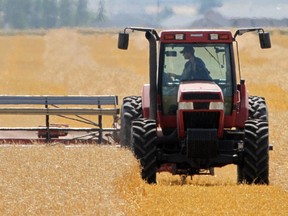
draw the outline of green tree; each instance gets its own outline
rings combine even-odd
[[[29,27],[29,18],[30,12],[31,0],[8,0],[5,5],[5,21],[7,24],[13,28],[16,28],[21,29]]]
[[[74,22],[73,9],[73,4],[74,2],[70,0],[60,0],[59,9],[59,25],[62,26],[73,26]]]
[[[33,0],[31,6],[30,26],[32,28],[41,28],[43,24],[43,1],[45,0]]]
[[[6,0],[0,0],[0,27],[3,28],[5,23],[4,20],[4,16],[5,6]]]
[[[43,3],[43,27],[46,28],[51,28],[56,27],[57,21],[57,14],[58,16],[57,9],[57,0],[44,0]]]
[[[105,13],[104,0],[100,0],[99,5],[98,14],[88,11],[88,4],[89,0],[0,0],[0,27],[6,27],[22,29],[27,28],[53,28],[61,26],[88,26],[96,19],[100,22],[105,20]]]
[[[78,0],[76,10],[76,25],[79,26],[87,26],[89,23],[89,19],[88,4],[88,0]]]
[[[98,22],[102,22],[106,20],[106,15],[105,2],[104,0],[100,0],[99,3],[98,10],[96,18],[97,23]]]

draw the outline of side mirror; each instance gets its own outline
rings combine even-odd
[[[127,50],[129,42],[129,34],[125,33],[119,33],[118,38],[118,48],[121,49]]]
[[[264,49],[271,48],[271,45],[270,36],[268,32],[259,32],[259,36],[260,44],[261,48]]]

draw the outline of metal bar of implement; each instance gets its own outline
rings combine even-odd
[[[16,114],[23,115],[114,115],[119,114],[119,109],[117,108],[89,108],[51,108],[47,109],[41,108],[0,108],[0,114],[9,114],[18,115]]]
[[[98,115],[98,119],[99,131],[99,136],[98,143],[100,144],[102,141],[102,134],[103,136],[102,129],[102,115]],[[99,110],[101,107],[100,103],[98,106]]]
[[[50,142],[51,138],[50,136],[49,123],[49,114],[46,114],[46,142]],[[48,105],[46,100],[45,107],[47,109],[48,109]]]
[[[82,123],[89,124],[94,126],[98,126],[98,124],[91,120],[87,118],[85,118],[79,115],[75,115],[77,118],[68,117],[63,115],[58,115],[58,117],[59,117],[71,120],[77,121]],[[52,106],[56,108],[60,108],[59,106],[53,105]]]
[[[0,131],[33,131],[44,130],[47,128],[45,127],[0,127]],[[49,129],[51,130],[68,131],[87,131],[85,132],[97,131],[100,129],[98,128],[79,128],[74,127],[76,128],[55,127],[51,127],[50,125]],[[103,131],[108,132],[119,131],[119,129],[115,128],[102,128]]]
[[[90,120],[82,117],[78,115],[74,115],[79,118],[74,118],[62,115],[57,115],[57,116],[62,118],[71,120],[79,122],[86,124],[91,125],[98,127],[99,125],[97,123]],[[81,120],[82,119],[84,120]]]
[[[83,105],[117,105],[118,103],[118,97],[116,96],[2,96],[4,95],[0,96],[0,105],[4,105],[13,104],[17,105],[26,104],[36,105],[36,104],[40,105],[43,104],[43,105],[47,103],[49,105],[57,104],[60,105],[70,105],[74,104]]]
[[[97,132],[93,132],[93,133],[82,135],[72,138],[73,139],[77,139],[75,140],[80,139],[87,138],[88,137],[87,141],[88,140],[95,139],[96,136],[97,138]],[[98,144],[99,142],[99,137],[98,139]]]

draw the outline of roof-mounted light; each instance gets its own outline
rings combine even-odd
[[[175,35],[173,34],[165,34],[164,37],[165,40],[174,40],[175,39]]]
[[[185,38],[185,34],[165,34],[164,36],[164,40],[184,40]]]
[[[185,38],[184,39],[184,34],[175,34],[175,39],[178,40],[184,40]]]
[[[210,34],[210,40],[218,40],[219,36],[218,34]]]
[[[214,34],[210,34],[209,37],[210,40],[229,40],[229,35],[227,34],[218,34],[212,33]]]
[[[219,34],[219,40],[229,40],[229,35],[227,34]]]

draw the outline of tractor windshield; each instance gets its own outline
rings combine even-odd
[[[230,54],[230,48],[229,44],[162,44],[160,58],[161,58],[160,65],[160,74],[162,74],[162,81],[163,108],[164,114],[169,114],[169,107],[174,104],[177,106],[177,93],[180,82],[189,80],[194,81],[198,80],[205,81],[212,81],[219,85],[223,92],[225,105],[225,113],[230,115],[232,104],[232,78]]]

